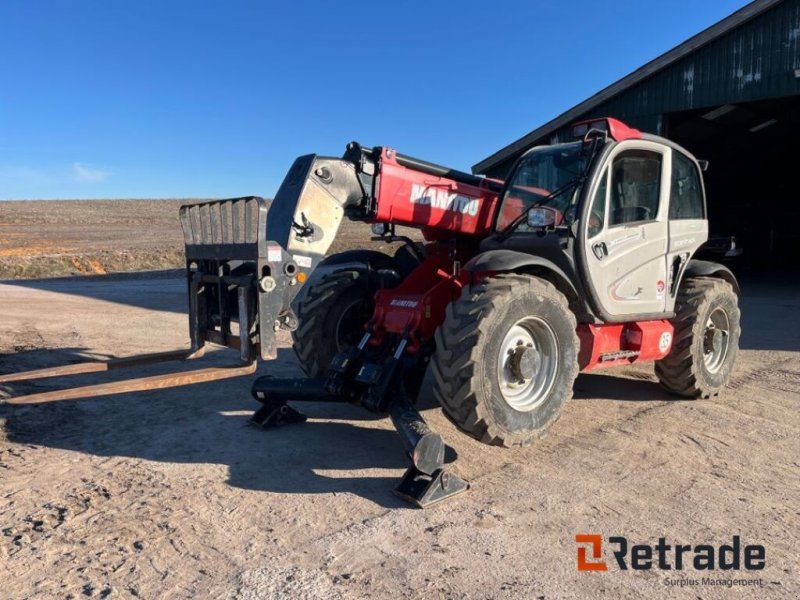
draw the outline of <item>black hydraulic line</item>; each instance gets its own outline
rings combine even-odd
[[[484,185],[493,192],[500,193],[502,189],[502,184],[481,177],[409,156],[397,153],[396,158],[398,164],[418,171],[437,176],[444,177],[466,184],[476,186]]]

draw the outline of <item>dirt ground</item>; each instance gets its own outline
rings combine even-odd
[[[0,578],[3,598],[396,598],[797,598],[800,467],[800,285],[753,283],[745,284],[742,349],[731,388],[717,400],[679,402],[656,386],[651,367],[631,367],[578,377],[575,396],[547,438],[527,449],[507,450],[483,446],[455,430],[429,398],[423,397],[424,414],[453,449],[453,469],[473,483],[469,493],[424,511],[410,508],[390,493],[407,462],[387,419],[376,419],[354,407],[308,404],[309,423],[266,433],[247,424],[256,403],[249,397],[249,378],[179,389],[26,407],[0,405]],[[187,344],[184,285],[178,277],[78,278],[0,284],[0,372],[11,372],[97,356],[174,348]],[[633,543],[655,543],[662,535],[675,544],[726,543],[735,535],[766,546],[767,569],[733,576],[761,580],[763,588],[675,587],[681,573],[656,571],[577,572],[575,535],[579,532],[626,536]],[[300,373],[286,336],[278,361],[260,365],[259,373]],[[8,395],[51,388],[51,382],[2,387]],[[203,366],[235,360],[226,351],[202,359]],[[74,383],[106,381],[121,374],[77,376]],[[162,372],[165,368],[134,368],[135,375]],[[689,570],[682,577],[699,578],[702,573]],[[717,571],[712,576],[729,578],[731,572]]]
[[[179,206],[199,200],[67,200],[63,201],[0,201],[0,279],[22,279],[169,269],[184,267],[183,240],[178,219]],[[337,252],[360,245],[372,235],[368,225],[344,221],[330,252]],[[386,246],[376,244],[379,250],[387,250]]]

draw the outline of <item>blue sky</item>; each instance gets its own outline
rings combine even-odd
[[[396,147],[399,151],[462,170],[747,3],[740,0],[675,0],[438,2],[309,2],[134,0],[2,0],[0,14],[0,199],[61,198],[273,196],[293,158],[308,153],[340,155],[347,141]]]

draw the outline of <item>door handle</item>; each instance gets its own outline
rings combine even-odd
[[[593,252],[598,260],[602,260],[606,256],[608,255],[607,245],[603,242],[599,242],[594,244],[593,244],[592,248]]]

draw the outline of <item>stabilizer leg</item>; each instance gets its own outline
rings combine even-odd
[[[404,475],[394,493],[400,497],[421,508],[425,508],[433,504],[461,493],[469,489],[469,483],[454,474],[444,469],[444,459],[445,445],[440,435],[433,432],[418,411],[404,398],[398,397],[389,406],[390,416],[401,438],[404,447],[412,463]]]
[[[421,472],[412,466],[405,473],[399,485],[393,491],[398,496],[420,508],[426,508],[431,505],[466,491],[470,488],[470,484],[453,473],[449,472],[442,468],[429,475]]]
[[[274,378],[270,376],[264,376],[255,380],[251,389],[252,396],[264,405],[251,418],[251,423],[265,429],[304,422],[308,419],[304,414],[288,405],[287,401],[343,402],[343,400],[327,393],[325,378]]]
[[[307,420],[307,416],[284,403],[265,403],[259,410],[254,413],[250,420],[253,425],[266,429],[287,425],[305,422]]]
[[[385,407],[401,439],[404,448],[412,463],[394,493],[419,507],[423,508],[468,490],[469,484],[453,473],[446,471],[444,467],[445,444],[441,436],[433,432],[419,412],[398,390],[393,389],[394,398]],[[329,380],[325,378],[275,378],[266,376],[258,378],[252,385],[252,395],[264,405],[251,418],[252,423],[265,429],[307,421],[306,416],[288,405],[286,401],[304,401],[345,403],[350,396],[329,393]]]

